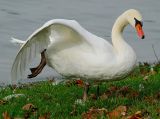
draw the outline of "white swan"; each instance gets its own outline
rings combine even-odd
[[[61,74],[65,76],[71,76],[82,77],[89,80],[115,80],[120,79],[127,75],[127,74],[131,72],[135,65],[136,61],[136,55],[132,48],[123,40],[122,33],[125,26],[129,24],[136,29],[139,37],[143,39],[144,35],[142,28],[142,18],[140,13],[137,10],[131,9],[125,12],[119,17],[117,19],[113,27],[112,32],[112,40],[113,46],[105,40],[89,32],[85,29],[78,23],[74,20],[56,19],[46,22],[42,27],[38,29],[28,38],[26,42],[19,42],[24,44],[20,49],[14,61],[11,71],[11,77],[13,82],[17,82],[19,79],[23,79],[23,75],[30,61],[37,55],[41,54],[42,58],[41,57],[41,62],[39,66],[31,69],[32,74],[28,76],[30,78],[34,77],[40,73],[45,65],[46,64],[54,69]],[[20,41],[13,39],[17,42]]]

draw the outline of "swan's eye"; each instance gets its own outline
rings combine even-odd
[[[134,17],[135,22],[135,26],[138,24],[142,25],[140,26],[142,27],[143,26],[143,22],[140,21],[135,18]]]

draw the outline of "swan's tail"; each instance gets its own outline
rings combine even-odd
[[[22,46],[26,41],[23,41],[12,37],[11,40],[12,43],[16,45]]]

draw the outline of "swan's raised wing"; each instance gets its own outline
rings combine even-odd
[[[18,80],[22,79],[23,76],[27,67],[27,66],[35,56],[40,54],[44,49],[46,49],[53,43],[57,40],[61,40],[62,43],[67,40],[71,42],[73,41],[71,40],[78,40],[82,42],[80,43],[85,43],[89,45],[89,43],[87,40],[88,38],[87,34],[88,32],[79,25],[76,21],[72,20],[68,20],[56,19],[57,20],[53,20],[49,21],[42,26],[42,27],[37,30],[30,36],[29,37],[26,42],[20,49],[16,57],[12,66],[11,73],[11,77],[13,82],[17,82]]]

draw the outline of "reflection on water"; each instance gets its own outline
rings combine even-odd
[[[158,0],[150,1],[152,0],[136,0],[132,1],[124,0],[119,1],[115,0],[109,1],[111,0],[87,0],[83,1],[67,0],[44,0],[46,1],[41,0],[37,1],[37,0],[28,1],[22,0],[15,0],[12,2],[9,0],[1,0],[0,3],[0,63],[0,83],[5,83],[10,81],[10,72],[11,66],[17,52],[18,52],[18,48],[14,46],[10,43],[10,37],[16,37],[20,39],[25,40],[33,31],[39,27],[45,22],[51,19],[57,18],[74,19],[76,20],[89,31],[110,41],[110,37],[112,26],[116,18],[123,12],[128,9],[133,8],[138,9],[142,13],[144,20],[144,29],[146,36],[146,40],[138,40],[135,32],[132,27],[127,27],[124,34],[125,38],[130,45],[134,48],[137,54],[139,61],[155,61],[156,59],[153,52],[152,45],[153,44],[158,57],[160,57],[160,52],[159,48],[160,44],[160,35],[159,37],[160,29],[160,14],[159,16],[160,10],[160,1]],[[49,75],[53,75],[53,71],[47,67],[39,77],[44,77]]]

